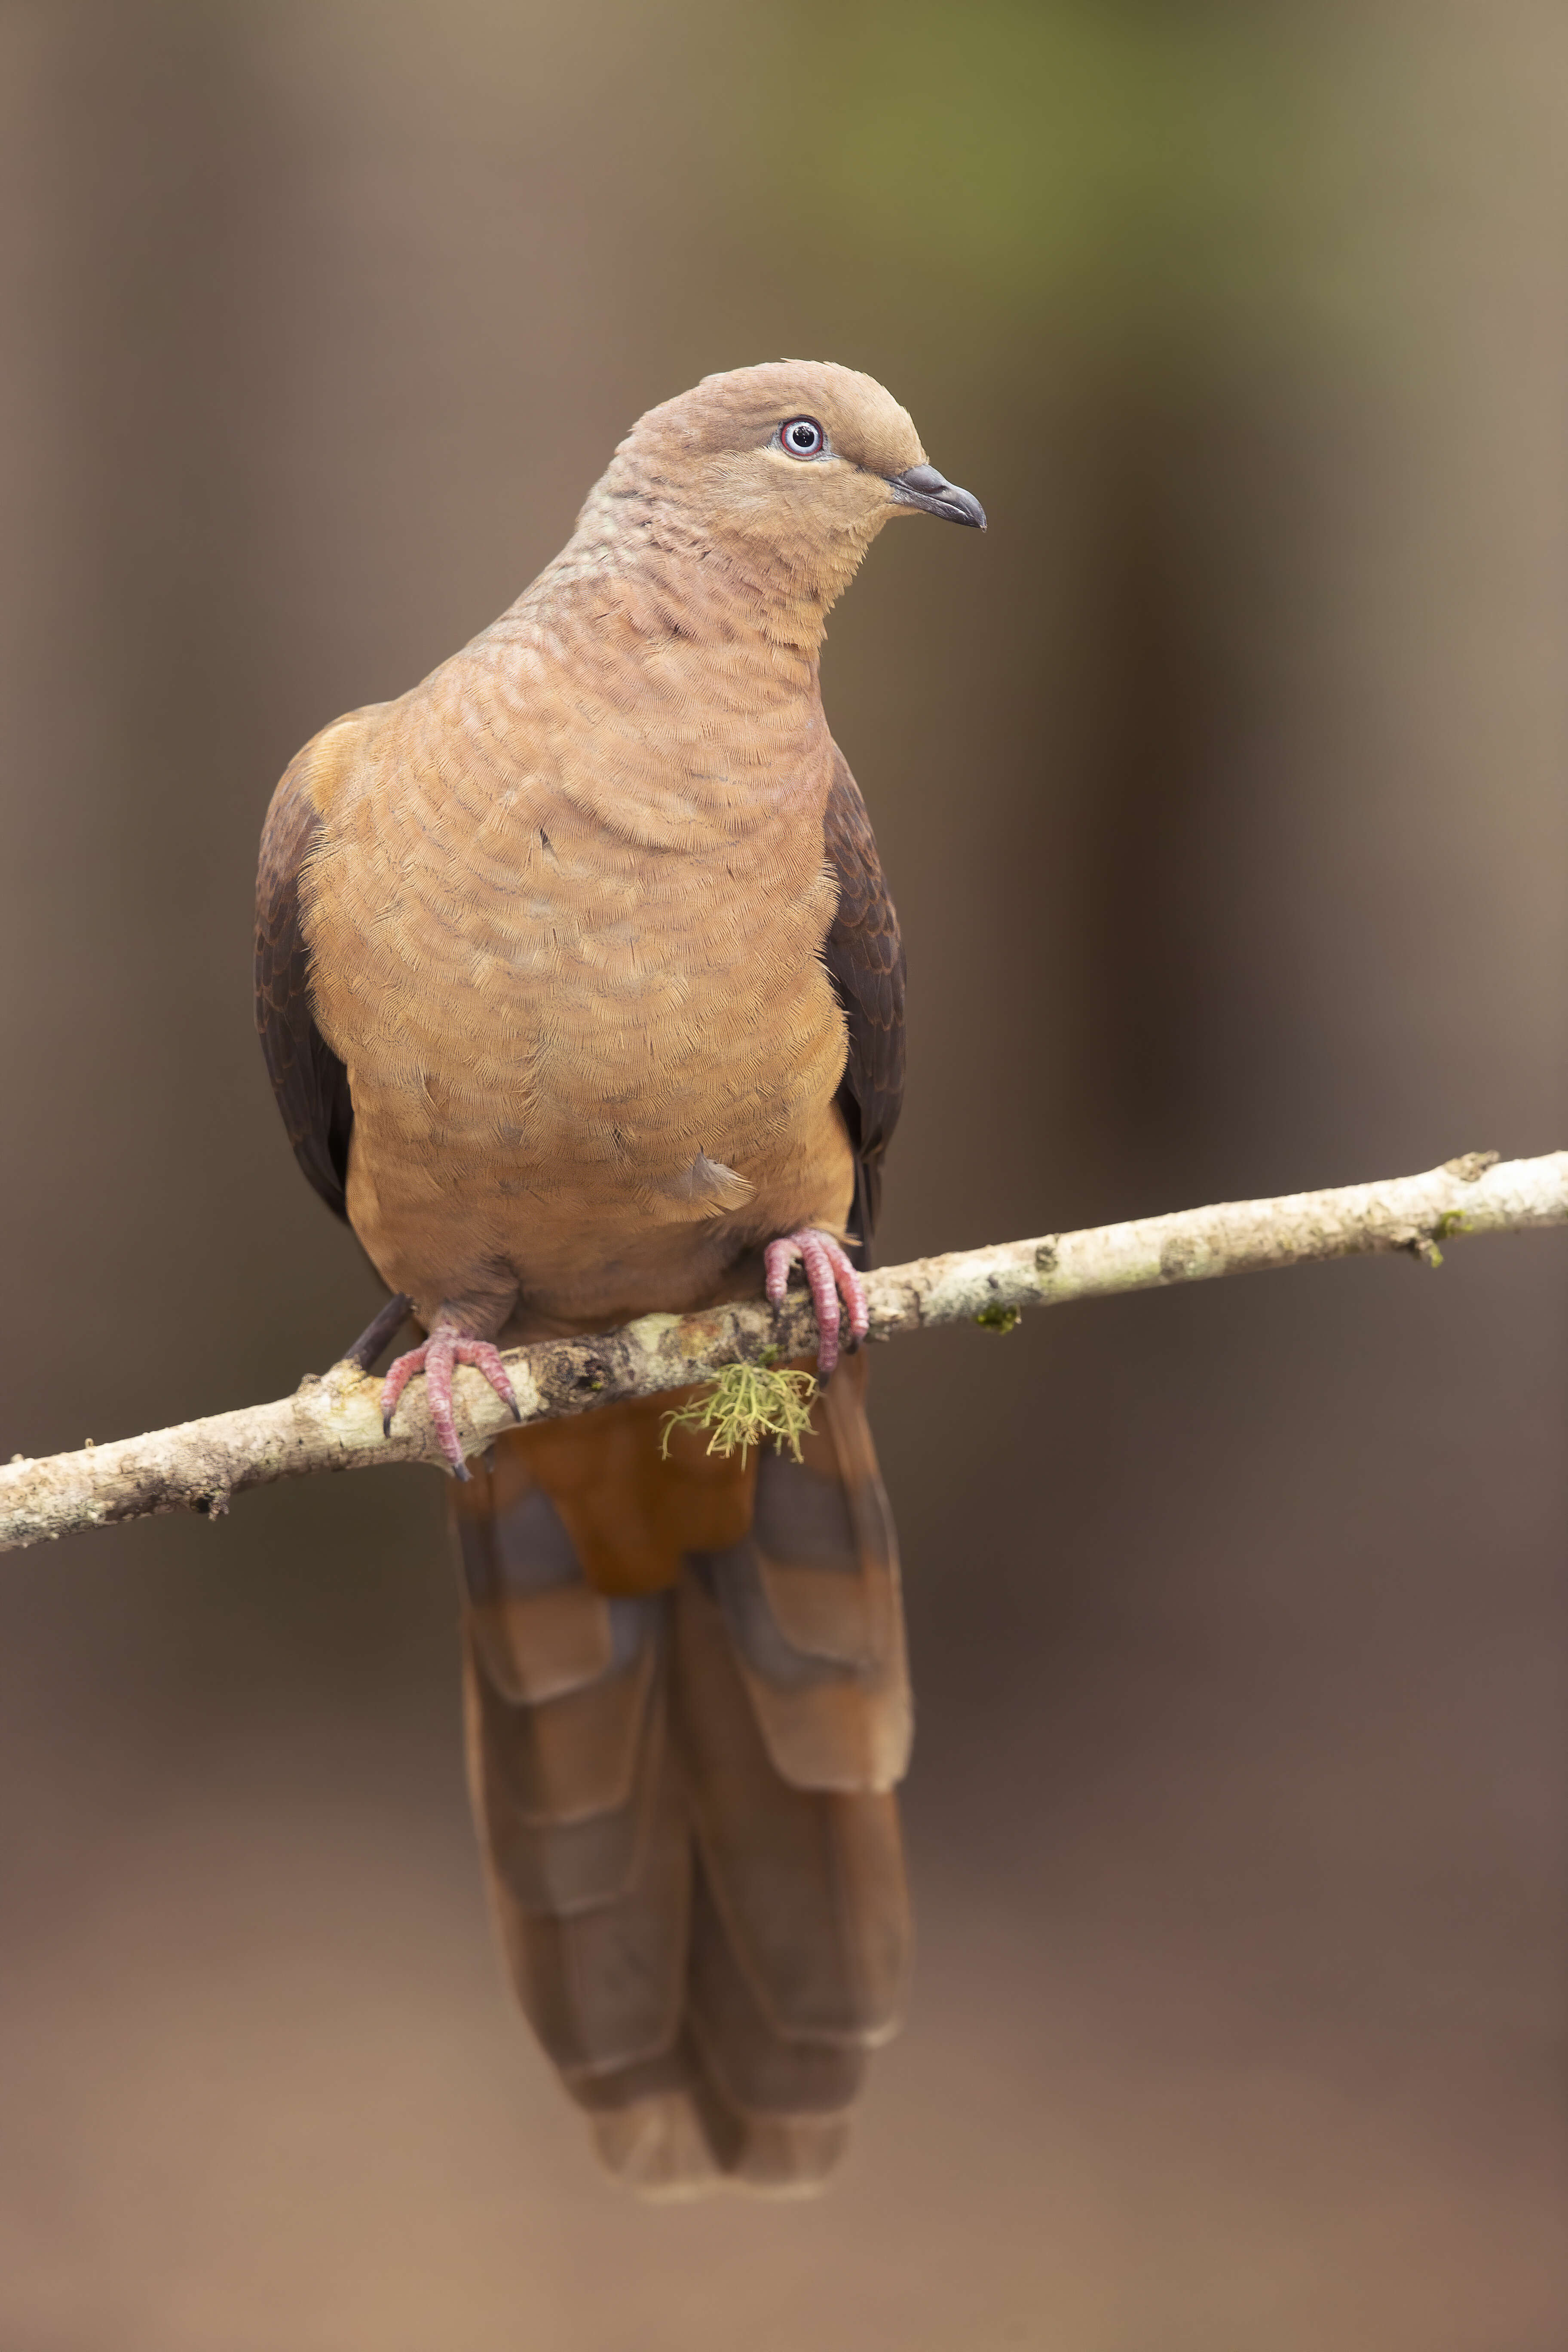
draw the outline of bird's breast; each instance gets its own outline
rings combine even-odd
[[[684,741],[632,760],[627,730],[595,728],[563,742],[542,729],[504,763],[443,742],[437,756],[382,757],[366,788],[337,803],[310,878],[308,922],[317,1014],[324,1034],[349,1068],[360,1157],[383,1197],[422,1170],[429,1184],[541,1204],[565,1185],[581,1202],[627,1203],[656,1222],[713,1218],[758,1197],[817,1146],[845,1060],[844,1020],[820,957],[837,897],[822,843],[832,747],[809,709],[790,730],[741,730],[683,717]]]

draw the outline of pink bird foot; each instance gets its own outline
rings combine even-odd
[[[418,1347],[397,1357],[388,1370],[382,1391],[383,1433],[390,1436],[393,1417],[402,1394],[416,1372],[424,1371],[426,1382],[426,1402],[432,1423],[446,1458],[458,1480],[469,1479],[456,1427],[452,1386],[454,1368],[460,1363],[478,1369],[500,1400],[521,1422],[521,1409],[501,1358],[494,1345],[440,1328]]]
[[[868,1331],[868,1304],[863,1281],[839,1243],[820,1229],[804,1228],[768,1244],[764,1251],[765,1287],[768,1301],[776,1307],[784,1300],[790,1267],[798,1261],[803,1266],[812,1298],[819,1336],[817,1369],[825,1380],[838,1363],[841,1323],[840,1294],[848,1311],[851,1345],[859,1345]]]

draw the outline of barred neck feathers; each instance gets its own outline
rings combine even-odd
[[[909,415],[872,379],[827,363],[781,362],[713,377],[639,419],[587,499],[567,548],[469,653],[494,666],[486,690],[554,740],[552,782],[578,808],[627,840],[653,848],[735,839],[781,817],[819,823],[831,772],[831,747],[820,704],[817,663],[826,616],[883,523],[901,508],[899,477],[925,460]]]

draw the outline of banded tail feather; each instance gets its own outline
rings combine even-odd
[[[801,1464],[769,1453],[714,1467],[695,1433],[675,1431],[668,1463],[657,1452],[665,1399],[503,1437],[452,1497],[463,1566],[468,1747],[471,1791],[499,1933],[521,2004],[614,2175],[642,2195],[676,2200],[731,2184],[774,2195],[811,2194],[841,2157],[870,2051],[896,2032],[909,1972],[910,1926],[894,1790],[907,1765],[911,1723],[896,1547],[864,1412],[864,1360],[843,1364],[820,1395]]]

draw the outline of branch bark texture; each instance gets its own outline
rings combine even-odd
[[[1342,1256],[1400,1250],[1436,1265],[1444,1244],[1460,1236],[1568,1223],[1568,1150],[1501,1164],[1492,1153],[1468,1153],[1425,1174],[1268,1200],[1231,1203],[925,1258],[868,1276],[872,1341],[932,1326],[971,1320],[1005,1330],[1026,1308]],[[287,1477],[437,1457],[417,1382],[400,1408],[391,1439],[381,1434],[378,1382],[347,1361],[304,1381],[293,1396],[68,1454],[0,1466],[0,1550],[130,1518],[184,1509],[221,1516],[237,1492]],[[799,1291],[778,1311],[751,1301],[689,1316],[650,1315],[616,1331],[514,1350],[506,1359],[526,1423],[704,1382],[728,1364],[810,1356],[816,1341],[807,1295]],[[478,1373],[458,1373],[459,1427],[470,1452],[513,1424]]]

